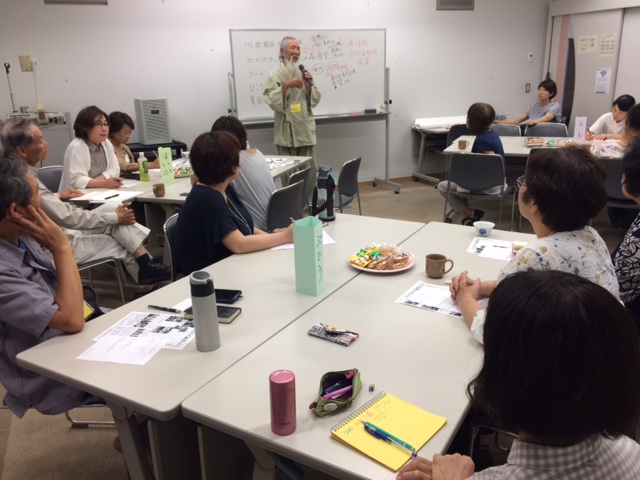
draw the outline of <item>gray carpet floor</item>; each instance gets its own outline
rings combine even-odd
[[[126,480],[128,477],[122,456],[110,446],[116,431],[112,428],[71,429],[63,416],[44,416],[32,410],[23,419],[17,420],[8,409],[0,409],[0,480],[38,479],[43,480],[83,479]],[[413,181],[409,178],[398,180],[402,187],[399,194],[395,194],[393,188],[381,184],[374,188],[370,183],[361,185],[362,215],[417,221],[421,222],[442,221],[444,202],[433,185]],[[599,231],[611,249],[616,247],[624,232],[610,226],[605,209],[594,220],[592,225]],[[110,419],[110,411],[106,408],[81,408],[73,412],[73,416],[97,419]],[[472,205],[486,211],[485,219],[497,223],[499,202],[481,201]],[[119,307],[120,301],[117,293],[101,293],[101,303],[107,306]],[[505,201],[502,225],[496,228],[510,229],[511,198]],[[357,214],[357,201],[344,213]],[[522,231],[533,233],[526,219]],[[0,388],[0,395],[4,397],[4,391]]]

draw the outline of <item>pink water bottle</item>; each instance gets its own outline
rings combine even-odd
[[[295,377],[294,373],[288,370],[279,370],[270,374],[269,380],[270,384],[271,425],[272,432],[279,435],[287,435],[293,433],[296,428],[296,409],[295,386]]]

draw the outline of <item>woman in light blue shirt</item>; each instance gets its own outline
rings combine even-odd
[[[511,117],[504,120],[496,121],[495,124],[519,124],[525,121],[530,126],[546,122],[558,122],[561,117],[561,105],[552,99],[557,95],[557,84],[552,80],[548,79],[543,81],[538,85],[537,94],[538,100],[531,105],[527,111],[518,117]]]

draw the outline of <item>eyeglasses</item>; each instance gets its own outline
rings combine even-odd
[[[518,189],[522,188],[525,184],[525,175],[521,176],[516,179],[516,184]]]
[[[93,127],[104,128],[108,128],[109,126],[109,124],[105,122],[101,123],[102,122],[100,122],[94,123]]]

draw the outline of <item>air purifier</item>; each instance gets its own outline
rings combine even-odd
[[[149,145],[167,143],[172,143],[169,124],[168,103],[166,98],[145,98],[143,99],[134,99],[134,103],[136,116],[136,128],[138,132],[140,144]]]

